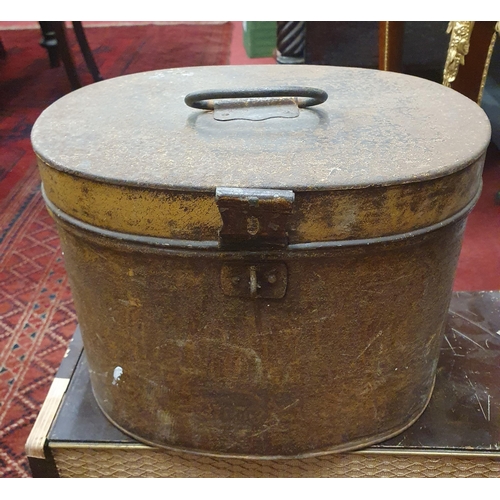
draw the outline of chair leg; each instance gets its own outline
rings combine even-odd
[[[99,70],[89,46],[81,21],[72,21],[74,31],[88,69],[92,76],[95,82],[104,80],[100,73]]]
[[[74,90],[80,88],[81,85],[69,46],[67,38],[65,25],[63,21],[53,21],[52,24],[58,42],[59,52],[72,88]]]
[[[57,44],[57,38],[53,28],[53,23],[49,21],[39,21],[39,25],[42,33],[42,39],[40,42],[40,46],[44,47],[47,51],[49,59],[50,67],[55,68],[60,66],[60,62],[59,51]]]

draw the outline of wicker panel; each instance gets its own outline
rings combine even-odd
[[[61,477],[217,477],[221,478],[236,477],[247,477],[251,478],[266,477],[278,478],[313,477],[500,477],[500,461],[494,458],[414,455],[409,456],[397,455],[385,455],[342,454],[299,460],[284,460],[258,461],[238,459],[226,459],[164,452],[159,450],[139,449],[56,448],[52,450]]]

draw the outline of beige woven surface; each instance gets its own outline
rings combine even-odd
[[[281,478],[314,477],[500,477],[500,459],[473,457],[409,455],[380,455],[344,454],[297,460],[282,460],[260,461],[236,459],[226,459],[171,453],[159,450],[118,448],[114,449],[80,448],[55,448],[52,452],[61,477],[217,477],[221,478],[236,477],[258,478],[263,477]]]

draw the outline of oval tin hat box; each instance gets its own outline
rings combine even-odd
[[[147,444],[204,454],[254,458],[303,457],[362,448],[400,433],[420,416],[430,398],[466,218],[479,196],[485,152],[490,139],[490,124],[483,111],[473,101],[442,85],[411,76],[374,70],[321,66],[283,66],[277,65],[180,68],[129,75],[93,84],[67,95],[42,112],[32,131],[32,143],[38,159],[46,205],[56,221],[82,335],[95,398],[107,418],[128,434]]]

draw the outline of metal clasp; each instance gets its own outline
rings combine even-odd
[[[282,249],[288,246],[288,236],[287,229],[288,217],[292,212],[295,196],[293,191],[286,190],[224,188],[216,188],[216,202],[220,212],[223,224],[219,232],[219,247],[223,250],[258,251]],[[287,267],[284,262],[266,261],[252,262],[238,261],[224,263],[221,270],[221,286],[224,294],[228,296],[256,299],[263,298],[279,299],[285,296],[288,279]]]
[[[292,212],[295,196],[293,191],[289,190],[255,189],[229,188],[222,187],[216,189],[215,199],[220,212],[223,224],[219,232],[219,248],[226,250],[259,250],[285,248],[288,244],[287,224],[288,217]]]
[[[256,263],[238,262],[224,263],[221,270],[221,285],[223,293],[228,296],[256,299],[279,299],[284,297],[287,288],[288,276],[286,264],[282,262],[260,262]]]

